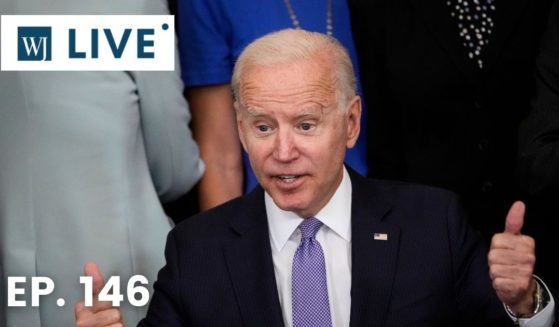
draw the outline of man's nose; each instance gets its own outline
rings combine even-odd
[[[287,129],[279,131],[275,140],[274,149],[274,158],[279,161],[284,162],[289,162],[294,160],[298,158],[299,154],[297,149],[295,135],[293,135],[293,132]]]

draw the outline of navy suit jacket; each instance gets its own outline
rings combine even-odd
[[[495,294],[488,274],[487,249],[480,241],[480,236],[467,225],[454,194],[440,189],[403,183],[369,180],[350,171],[352,186],[352,273],[350,326],[507,326],[512,324]],[[277,291],[264,200],[264,191],[260,187],[249,194],[187,220],[180,224],[169,234],[165,253],[167,264],[159,273],[147,317],[141,322],[139,326],[234,326],[275,327],[283,326],[282,312]],[[373,233],[387,233],[388,241],[374,240]]]

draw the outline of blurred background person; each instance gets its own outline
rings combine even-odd
[[[556,232],[559,228],[559,77],[559,1],[556,1],[549,17],[548,28],[544,36],[536,64],[536,95],[532,102],[532,109],[529,116],[523,121],[520,131],[519,148],[518,176],[527,204],[527,210],[526,231],[538,240],[536,271],[546,278],[546,282],[559,290],[559,268],[555,262],[557,245]]]
[[[540,39],[545,27],[552,0],[530,1],[464,0],[427,1],[413,0],[349,0],[355,41],[359,56],[365,98],[372,109],[367,121],[368,135],[368,160],[373,177],[414,182],[447,188],[463,196],[473,226],[480,230],[487,241],[500,227],[500,219],[519,194],[514,181],[514,173],[517,148],[517,132],[520,122],[526,116],[534,89],[533,72]]]
[[[346,0],[309,0],[305,1],[289,0],[178,0],[177,5],[177,15],[180,55],[183,69],[182,75],[193,118],[193,133],[198,144],[207,169],[199,187],[200,205],[202,210],[210,208],[251,190],[257,183],[247,158],[243,155],[237,133],[230,82],[234,63],[242,50],[253,40],[270,32],[286,28],[300,28],[332,35],[338,39],[349,51],[355,66],[357,61],[351,33],[348,8]],[[361,135],[356,146],[347,153],[346,162],[360,173],[367,174],[365,137],[366,131],[362,124]]]
[[[0,287],[0,326],[51,327],[72,326],[74,314],[72,304],[84,296],[84,286],[79,284],[83,261],[96,259],[109,275],[120,276],[121,290],[125,295],[126,283],[131,275],[142,274],[152,283],[164,261],[162,254],[166,236],[173,222],[164,214],[160,201],[173,200],[189,190],[201,177],[204,167],[188,127],[190,115],[182,93],[183,88],[178,72],[75,71],[71,72],[2,72],[0,76],[0,274],[2,280]],[[1,14],[167,14],[167,6],[164,0],[89,1],[53,0],[5,0],[0,3]],[[16,298],[28,302],[25,308],[6,307],[6,282],[8,276],[48,276],[55,282],[54,293],[41,298],[40,307],[31,307],[29,290]],[[146,307],[138,308],[123,304],[124,322],[134,326],[145,313]],[[56,304],[58,298],[65,298],[66,304],[61,308]]]

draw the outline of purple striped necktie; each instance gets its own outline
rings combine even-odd
[[[293,327],[331,327],[332,325],[328,294],[325,263],[323,250],[319,242],[315,239],[315,235],[323,224],[317,219],[312,217],[304,220],[299,226],[301,233],[301,242],[297,249],[293,258],[292,273],[292,301]]]

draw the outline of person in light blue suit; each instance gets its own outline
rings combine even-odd
[[[164,213],[161,203],[178,198],[192,188],[202,175],[204,167],[188,126],[190,114],[182,93],[183,86],[177,69],[173,72],[78,71],[68,72],[0,72],[0,295],[0,326],[51,327],[71,326],[73,322],[73,303],[84,296],[84,287],[79,282],[84,260],[97,260],[109,275],[120,275],[122,293],[126,294],[126,283],[133,274],[145,275],[151,284],[164,260],[162,253],[167,232],[172,228],[172,222]],[[8,14],[167,14],[167,4],[164,0],[82,1],[3,0],[0,4],[0,13]],[[54,293],[41,298],[40,307],[30,307],[30,292],[16,298],[28,302],[25,308],[7,307],[7,276],[48,276],[55,282]],[[123,304],[123,315],[127,324],[134,325],[145,315],[145,309]],[[57,298],[64,298],[67,304],[58,308]]]

